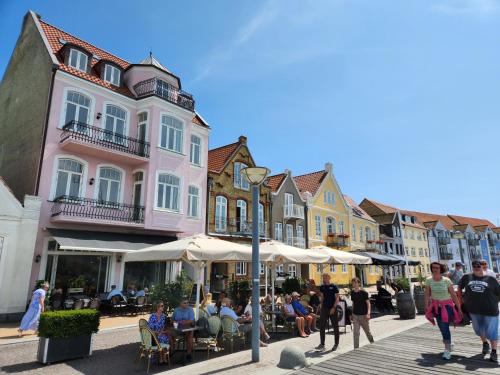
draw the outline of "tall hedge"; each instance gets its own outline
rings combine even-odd
[[[86,309],[82,310],[76,310],[54,311],[45,312],[41,314],[38,330],[38,334],[40,337],[51,338],[67,338],[87,335],[98,332],[100,321],[100,314],[98,311],[91,309]]]

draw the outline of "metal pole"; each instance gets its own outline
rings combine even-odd
[[[259,205],[259,185],[252,185],[252,223],[253,221],[252,230],[252,336],[251,340],[252,344],[252,362],[259,362],[260,330],[259,298],[260,293],[259,276],[259,217],[258,213]]]

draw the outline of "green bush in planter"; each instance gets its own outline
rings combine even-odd
[[[50,338],[67,338],[88,335],[98,332],[100,321],[100,314],[97,310],[89,309],[83,310],[75,310],[55,311],[45,312],[41,314],[38,330],[39,337]]]

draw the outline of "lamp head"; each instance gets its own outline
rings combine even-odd
[[[260,185],[266,178],[270,171],[268,168],[264,167],[247,167],[243,169],[242,168],[241,172],[244,177],[253,185]]]

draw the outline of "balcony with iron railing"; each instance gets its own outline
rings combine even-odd
[[[468,238],[467,241],[468,245],[471,246],[479,246],[479,240],[477,239],[472,238]]]
[[[439,247],[440,246],[447,245],[451,242],[449,237],[442,236],[438,236],[437,239]]]
[[[305,238],[301,237],[287,237],[283,242],[287,244],[288,245],[300,248],[305,248]]]
[[[326,239],[327,246],[332,247],[348,247],[349,245],[349,235],[345,234],[329,233],[331,234],[327,234],[327,241]]]
[[[290,204],[292,205],[285,205],[284,208],[284,218],[287,219],[303,219],[305,218],[304,211],[304,206],[299,205],[295,204]]]
[[[439,253],[440,259],[443,260],[452,260],[453,258],[453,252],[446,249],[446,247],[442,248],[440,248]]]
[[[366,251],[370,251],[372,252],[377,251],[377,252],[382,250],[383,245],[383,241],[371,240],[367,240],[365,246]]]
[[[472,261],[477,260],[481,260],[482,258],[482,256],[481,251],[480,251],[476,249],[471,249],[470,253],[471,259]]]
[[[497,240],[491,237],[488,237],[488,245],[492,247],[496,246],[496,244]]]
[[[64,125],[60,137],[60,142],[63,148],[80,153],[95,155],[97,149],[101,150],[100,156],[117,161],[133,162],[132,164],[142,163],[148,160],[150,151],[150,146],[149,142],[126,136],[121,134],[73,120]]]
[[[235,235],[247,237],[251,237],[253,228],[251,221],[234,219],[229,219],[229,220],[215,217],[214,230],[215,234]],[[262,222],[258,224],[259,226],[259,236],[262,238],[269,238],[269,233],[268,222]]]
[[[195,102],[191,94],[178,89],[175,87],[157,78],[151,78],[146,80],[139,82],[133,86],[133,88],[138,98],[142,98],[150,96],[156,96],[176,105],[193,112],[195,107]]]
[[[84,221],[99,224],[106,222],[111,222],[143,225],[145,207],[119,203],[102,201],[102,200],[77,197],[61,196],[56,198],[52,201],[51,216],[53,220],[62,221],[75,221],[79,222]]]

